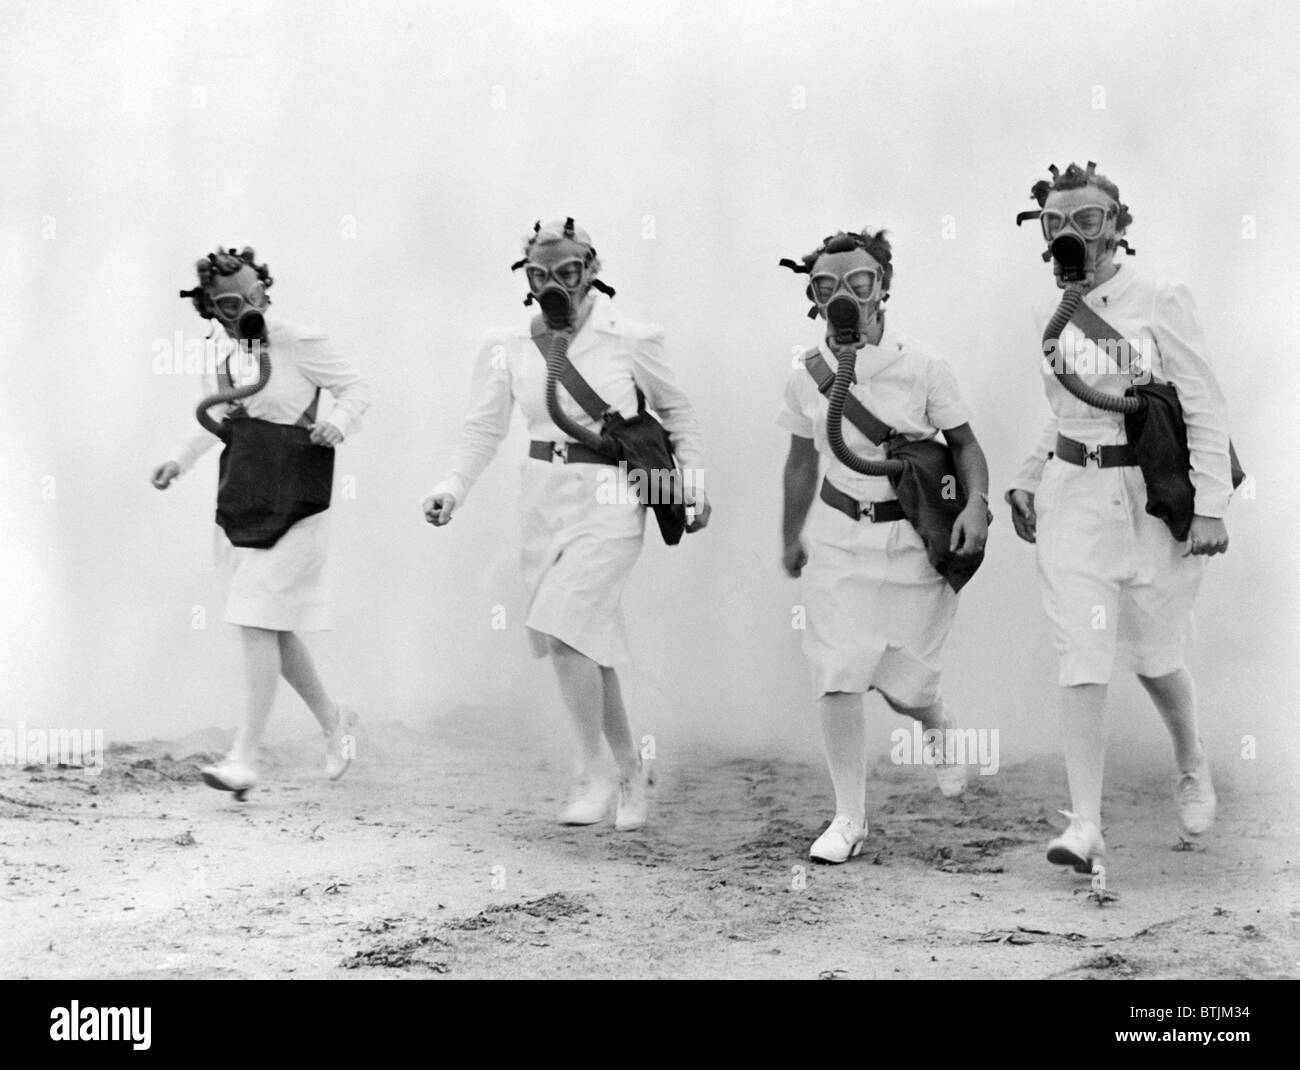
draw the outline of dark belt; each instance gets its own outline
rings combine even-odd
[[[1089,460],[1095,461],[1099,468],[1134,466],[1139,463],[1132,443],[1099,446],[1091,450],[1083,443],[1058,434],[1056,441],[1055,455],[1066,462],[1077,466],[1086,467]]]
[[[866,505],[834,486],[824,477],[820,490],[820,497],[822,501],[856,521],[865,517],[876,523],[895,521],[905,519],[901,504],[895,499],[873,502]]]
[[[558,443],[540,440],[530,441],[529,456],[534,459],[551,462],[558,460],[564,463],[618,464],[617,460],[606,454],[598,452],[580,443],[570,442]]]

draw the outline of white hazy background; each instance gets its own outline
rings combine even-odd
[[[525,717],[568,741],[549,665],[528,658],[517,564],[517,476],[526,442],[521,420],[450,529],[428,528],[418,508],[454,449],[481,332],[525,320],[522,279],[507,271],[532,220],[572,213],[592,234],[627,315],[665,325],[670,355],[703,420],[714,520],[707,532],[665,549],[652,525],[625,600],[637,664],[624,678],[635,727],[675,749],[700,742],[744,753],[818,753],[811,687],[791,619],[799,588],[778,569],[781,468],[789,439],[773,424],[794,346],[816,340],[799,279],[776,265],[835,229],[877,224],[893,232],[897,270],[890,320],[950,358],[990,460],[997,516],[986,566],[966,591],[946,653],[946,697],[962,724],[1002,729],[1003,759],[1057,749],[1054,655],[1038,599],[1032,549],[1016,540],[1000,495],[1046,419],[1030,305],[1055,291],[1035,227],[1012,222],[1049,163],[1096,160],[1134,210],[1132,268],[1191,285],[1231,409],[1235,442],[1258,491],[1230,510],[1231,552],[1208,565],[1192,657],[1210,751],[1235,765],[1243,734],[1257,737],[1261,762],[1292,766],[1296,749],[1295,418],[1297,96],[1297,9],[1277,3],[476,3],[18,3],[0,2],[0,383],[1,534],[0,724],[101,727],[119,741],[233,726],[243,703],[239,656],[210,558],[216,451],[164,495],[149,486],[149,471],[194,424],[197,378],[153,371],[157,347],[205,328],[176,290],[193,285],[193,261],[216,245],[252,245],[272,269],[277,313],[325,328],[373,379],[374,407],[336,465],[357,491],[332,507],[338,630],[311,639],[330,687],[374,718],[420,724],[468,707]],[[1168,753],[1158,718],[1130,679],[1112,689],[1115,747]],[[274,726],[281,735],[308,732],[311,718],[284,686]],[[874,746],[898,723],[872,699]]]

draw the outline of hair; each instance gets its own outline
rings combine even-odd
[[[1031,189],[1031,197],[1042,208],[1051,192],[1085,188],[1091,186],[1099,189],[1114,201],[1118,206],[1116,225],[1117,232],[1122,234],[1132,222],[1132,216],[1128,206],[1122,203],[1117,185],[1106,176],[1096,173],[1096,164],[1090,160],[1086,168],[1081,168],[1072,161],[1063,173],[1053,164],[1049,169],[1053,180],[1038,180]]]
[[[511,265],[511,272],[516,271],[527,263],[533,248],[539,245],[553,244],[562,240],[570,240],[584,248],[583,261],[591,276],[591,286],[611,297],[615,295],[614,289],[597,278],[602,266],[599,256],[586,231],[576,226],[573,217],[567,217],[562,221],[556,220],[544,226],[540,220],[536,221],[531,231],[523,237],[522,246],[524,257]],[[525,305],[531,304],[534,299],[531,293],[524,300]]]
[[[181,290],[179,296],[189,298],[200,315],[207,320],[213,318],[213,307],[207,291],[218,276],[231,276],[246,267],[253,269],[265,289],[269,289],[274,282],[266,264],[256,264],[254,250],[247,246],[238,252],[233,248],[222,250],[219,246],[215,251],[196,261],[195,268],[200,284],[192,290]]]

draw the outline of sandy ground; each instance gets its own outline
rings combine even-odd
[[[1006,767],[955,801],[941,798],[930,771],[879,764],[872,777],[869,846],[859,858],[841,867],[809,866],[806,850],[831,811],[828,778],[819,762],[737,757],[697,749],[661,756],[650,827],[635,833],[561,827],[552,821],[567,787],[564,762],[530,730],[490,714],[466,712],[419,733],[395,723],[363,725],[359,760],[338,784],[323,781],[314,738],[270,748],[262,784],[242,804],[201,784],[196,772],[229,738],[217,730],[179,742],[113,746],[101,775],[48,767],[0,768],[0,977],[505,977],[1059,978],[1292,977],[1300,975],[1300,896],[1294,795],[1220,777],[1221,822],[1203,841],[1188,845],[1178,836],[1167,769],[1113,763],[1108,775],[1108,893],[1117,897],[1099,906],[1088,879],[1046,864],[1043,854],[1065,792],[1063,767],[1052,757]]]

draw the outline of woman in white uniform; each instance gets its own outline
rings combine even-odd
[[[227,588],[224,620],[241,628],[247,693],[245,717],[226,760],[202,771],[208,785],[242,796],[256,783],[259,747],[271,712],[278,679],[282,675],[310,708],[326,737],[325,773],[333,780],[341,776],[351,760],[356,713],[332,700],[299,633],[333,627],[324,574],[329,524],[327,509],[297,520],[267,549],[233,544],[221,526],[214,527],[214,554]],[[185,293],[203,317],[218,322],[230,342],[221,348],[216,376],[208,378],[209,393],[223,385],[223,396],[242,395],[236,415],[276,424],[308,426],[312,445],[334,448],[359,427],[359,418],[369,405],[370,386],[319,332],[294,326],[263,314],[270,302],[266,292],[272,281],[266,266],[256,264],[252,249],[219,251],[198,262],[200,285]],[[153,473],[152,484],[163,490],[221,440],[207,430],[200,430],[182,441]],[[257,366],[231,357],[248,356],[264,347],[269,354],[270,376],[259,390],[250,381],[259,379]],[[320,389],[331,392],[336,402],[327,418],[315,419]],[[231,404],[213,407],[223,416],[232,414]]]
[[[1060,288],[1077,293],[1069,318],[1052,317],[1050,306],[1039,309],[1040,325],[1053,322],[1043,343],[1054,359],[1038,361],[1052,413],[1039,443],[1007,493],[1018,536],[1036,545],[1041,592],[1058,651],[1065,753],[1071,799],[1068,829],[1049,844],[1048,860],[1090,873],[1105,854],[1101,822],[1107,685],[1116,667],[1136,672],[1170,732],[1177,766],[1176,799],[1183,827],[1191,835],[1203,833],[1213,824],[1216,802],[1207,760],[1200,743],[1193,681],[1183,661],[1193,605],[1206,557],[1225,551],[1229,540],[1223,519],[1233,487],[1224,397],[1206,357],[1204,338],[1187,288],[1144,279],[1114,260],[1132,216],[1113,181],[1072,164],[1032,190],[1042,211],[1023,213],[1021,219],[1039,217]],[[1185,539],[1176,539],[1167,523],[1148,512],[1148,488],[1121,412],[1097,408],[1066,389],[1071,381],[1115,397],[1147,381],[1175,387],[1185,423],[1194,511]]]
[[[833,235],[798,264],[782,262],[812,278],[808,291],[819,317],[830,320],[832,303],[848,301],[851,327],[860,335],[854,364],[854,346],[841,347],[827,339],[790,372],[778,423],[792,435],[784,477],[783,565],[790,577],[802,576],[806,618],[803,647],[812,669],[826,753],[836,799],[836,815],[809,853],[814,860],[839,863],[859,853],[867,835],[864,692],[875,689],[896,712],[918,719],[935,743],[952,727],[940,695],[940,653],[957,608],[957,590],[934,566],[920,533],[904,516],[890,478],[860,473],[839,460],[828,439],[829,400],[818,387],[829,382],[810,368],[837,366],[837,354],[853,368],[852,397],[897,435],[912,441],[931,440],[942,430],[968,502],[952,526],[948,551],[959,558],[982,554],[987,535],[987,466],[948,363],[908,337],[885,326],[883,307],[893,278],[892,249],[883,231]],[[877,442],[846,420],[840,430],[851,453],[874,462],[887,460],[887,441]],[[945,796],[963,791],[966,771],[944,749],[931,755]],[[819,454],[828,459],[819,491]]]
[[[628,321],[611,303],[612,292],[597,278],[601,265],[589,236],[570,219],[536,226],[523,245],[530,293],[547,313],[528,328],[488,331],[474,368],[472,400],[449,474],[422,503],[427,521],[437,527],[447,524],[505,438],[516,401],[524,414],[532,443],[522,471],[521,565],[529,597],[526,625],[534,656],[549,655],[578,736],[577,779],[560,821],[583,826],[603,821],[617,798],[615,825],[620,830],[636,829],[646,822],[651,765],[642,759],[631,732],[616,670],[630,661],[621,606],[622,588],[642,548],[646,507],[610,481],[628,483],[627,472],[559,426],[547,403],[548,365],[541,348],[556,330],[570,338],[567,359],[608,407],[629,418],[639,410],[639,392],[664,423],[681,471],[702,473],[701,440],[696,414],[664,358],[662,328]],[[600,425],[561,384],[554,395],[560,420],[578,432],[599,433]],[[705,527],[710,509],[698,477],[686,479],[685,505],[695,513],[687,532]],[[601,772],[602,736],[618,765],[617,786]]]

